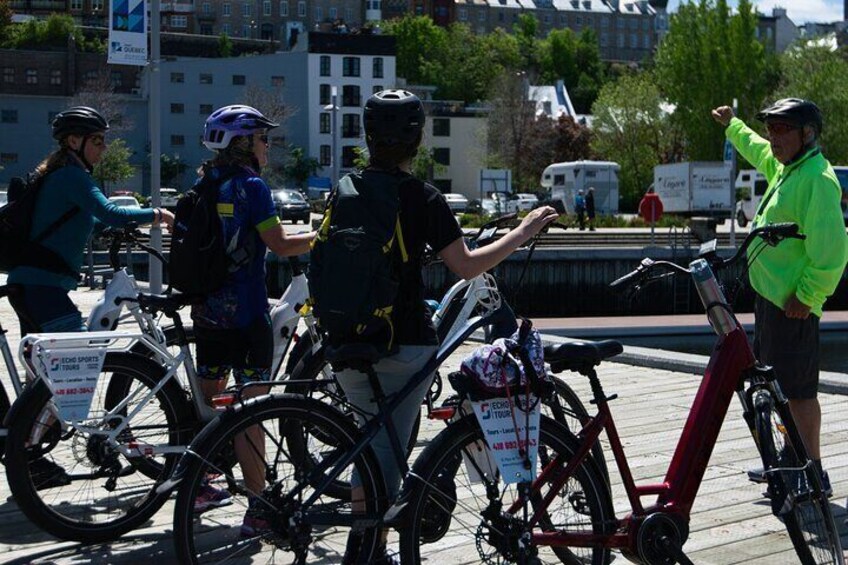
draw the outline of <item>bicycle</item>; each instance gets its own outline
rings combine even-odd
[[[329,404],[301,394],[281,393],[242,401],[237,392],[228,396],[228,409],[197,436],[171,479],[179,484],[175,513],[174,537],[179,562],[188,563],[237,559],[249,553],[254,560],[277,559],[277,553],[292,552],[296,563],[321,558],[338,563],[341,551],[332,534],[354,528],[363,534],[359,556],[365,563],[372,558],[379,543],[380,529],[393,523],[384,516],[389,506],[382,473],[368,444],[384,426],[389,432],[398,466],[407,471],[406,455],[390,416],[405,396],[427,379],[459,345],[479,329],[491,325],[503,327],[516,324],[514,313],[500,297],[491,275],[486,275],[468,299],[473,301],[464,320],[459,321],[424,368],[414,375],[398,394],[386,398],[375,378],[371,380],[379,408],[378,414],[359,430],[350,417]],[[253,425],[262,429],[264,448],[254,445],[255,454],[263,452],[267,486],[261,493],[249,492],[234,468],[222,464],[234,437]],[[241,505],[212,509],[196,517],[192,504],[205,476],[220,475]],[[337,368],[351,365],[369,373],[377,356],[373,346],[356,345],[326,350],[325,359]],[[260,501],[254,511],[271,526],[268,530],[242,540],[237,531],[249,496],[258,496]],[[354,510],[349,497],[337,497],[333,484],[348,483],[354,468],[359,473],[364,499],[364,510]],[[551,420],[544,420],[542,430],[555,429],[557,436],[567,429]],[[445,530],[437,525],[429,533],[435,538],[445,535]],[[309,451],[312,464],[304,467],[301,454]],[[334,403],[343,403],[344,399],[334,396]],[[459,290],[450,297],[461,296]]]
[[[427,517],[438,513],[461,524],[461,531],[453,530],[451,540],[455,552],[465,547],[483,563],[538,563],[550,559],[599,565],[609,563],[611,549],[620,550],[630,561],[649,564],[692,563],[682,550],[689,533],[689,515],[734,391],[742,403],[743,412],[767,471],[773,512],[785,524],[802,564],[844,563],[839,537],[818,473],[807,454],[784,397],[771,368],[758,365],[743,328],[736,319],[713,273],[739,260],[752,242],[761,237],[766,245],[775,245],[787,238],[803,238],[795,225],[781,224],[753,229],[737,252],[726,261],[710,253],[692,262],[688,269],[666,261],[643,260],[637,269],[610,284],[615,288],[639,286],[680,273],[692,276],[718,340],[663,483],[635,485],[608,403],[617,397],[605,393],[594,367],[621,350],[617,341],[560,346],[563,361],[552,363],[553,371],[574,370],[588,377],[597,412],[576,436],[547,437],[543,425],[540,451],[541,469],[532,482],[506,486],[497,470],[474,463],[469,465],[484,485],[467,484],[457,505],[445,504],[445,476],[452,477],[455,483],[469,483],[470,470],[460,474],[463,455],[481,450],[482,438],[477,421],[471,415],[438,435],[417,461],[408,478],[403,496],[409,511],[400,534],[401,557],[405,563],[419,563],[422,546],[428,543]],[[610,492],[590,453],[590,447],[606,431],[631,510],[623,517],[615,516]],[[657,496],[656,503],[643,505],[644,496]],[[795,487],[801,473],[808,487]]]

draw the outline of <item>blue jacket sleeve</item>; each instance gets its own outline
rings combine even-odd
[[[116,227],[122,227],[131,222],[137,222],[143,224],[153,222],[155,212],[151,209],[132,209],[119,207],[108,200],[94,182],[90,175],[81,169],[75,167],[68,169],[69,180],[68,185],[69,192],[68,196],[71,201],[81,209],[105,224]]]

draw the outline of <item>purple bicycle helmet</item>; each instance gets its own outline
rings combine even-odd
[[[230,105],[215,110],[205,121],[203,142],[205,146],[211,150],[221,150],[227,148],[234,137],[252,135],[255,130],[269,130],[280,126],[267,118],[260,112],[254,108],[244,105]]]

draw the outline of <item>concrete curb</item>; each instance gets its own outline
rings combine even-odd
[[[709,356],[690,354],[664,350],[631,346],[624,346],[624,351],[610,361],[636,366],[699,375],[703,375],[709,361]],[[848,395],[848,374],[822,371],[820,374],[819,391],[823,393]],[[578,340],[561,336],[543,333],[541,338],[545,344],[565,343]]]

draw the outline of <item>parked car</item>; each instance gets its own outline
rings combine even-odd
[[[291,220],[294,224],[301,220],[305,225],[310,222],[311,207],[304,197],[299,191],[285,189],[273,192],[273,199],[276,206],[278,215],[281,220]]]
[[[529,193],[517,193],[512,201],[514,202],[515,210],[520,211],[530,211],[539,206],[539,199],[535,194]]]
[[[136,198],[132,196],[113,196],[107,200],[114,203],[120,207],[135,208],[141,208],[140,204]]]
[[[161,187],[160,190],[160,198],[161,206],[172,211],[176,208],[180,195],[179,191],[173,188],[169,188]]]
[[[444,196],[452,212],[457,213],[464,213],[467,209],[469,204],[468,200],[464,195],[453,193],[448,193],[443,195]]]
[[[8,203],[7,191],[0,191],[0,206],[3,206]]]

